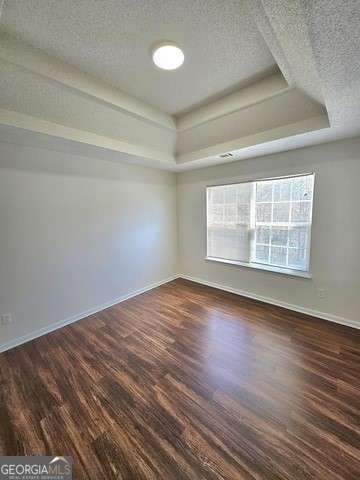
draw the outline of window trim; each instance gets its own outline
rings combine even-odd
[[[290,276],[303,278],[308,279],[312,278],[310,271],[298,270],[291,269],[284,267],[280,267],[266,264],[262,264],[254,262],[243,262],[232,260],[225,259],[218,257],[208,257],[208,256],[204,258],[207,261],[232,265],[237,266],[250,268],[258,270]]]
[[[315,172],[308,172],[263,178],[251,178],[244,180],[234,181],[226,183],[218,183],[207,185],[205,187],[205,247],[206,255],[204,259],[207,261],[237,266],[250,268],[267,272],[308,279],[312,278],[310,265],[311,257],[312,231],[313,221],[313,208],[315,197]],[[246,183],[252,183],[268,181],[279,180],[283,179],[300,177],[313,175],[313,193],[311,209],[311,222],[309,234],[309,247],[307,253],[307,270],[291,269],[291,268],[253,262],[244,262],[217,257],[212,257],[207,255],[208,251],[208,233],[207,229],[208,223],[208,215],[207,194],[208,188],[235,185]]]

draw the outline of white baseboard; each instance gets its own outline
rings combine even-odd
[[[157,282],[135,291],[112,300],[99,306],[97,306],[61,321],[49,325],[4,343],[0,345],[0,353],[15,347],[39,337],[58,329],[62,327],[75,322],[117,304],[155,288],[161,285],[169,282],[179,277],[179,275],[174,275],[161,281]]]
[[[62,321],[54,323],[4,343],[0,345],[0,353],[15,347],[70,324],[117,304],[176,279],[181,278],[242,296],[257,300],[274,305],[322,319],[335,323],[358,329],[360,329],[360,323],[346,318],[314,310],[262,296],[249,292],[236,289],[195,277],[190,276],[183,274],[178,275],[174,275],[166,279],[147,286],[143,288],[117,298],[111,301],[90,309],[81,313],[68,318]]]
[[[360,329],[360,322],[356,322],[353,320],[327,313],[311,309],[297,305],[291,304],[267,297],[265,297],[245,291],[240,290],[198,278],[182,274],[178,275],[184,279],[215,288],[235,294],[264,302],[308,315],[326,320],[335,323],[358,329]]]

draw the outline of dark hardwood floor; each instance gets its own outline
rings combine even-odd
[[[154,479],[158,480],[185,479],[289,479],[360,480],[360,331],[337,325],[179,279],[0,355],[0,455],[56,454],[73,456],[76,479]]]

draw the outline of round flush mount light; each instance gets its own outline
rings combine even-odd
[[[176,44],[169,42],[165,42],[155,47],[152,52],[152,56],[154,64],[158,67],[165,70],[174,70],[178,68],[183,64],[185,57],[183,52]]]

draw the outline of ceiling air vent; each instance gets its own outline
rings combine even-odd
[[[233,154],[229,152],[227,153],[222,154],[221,153],[220,158],[226,158],[233,157]]]

